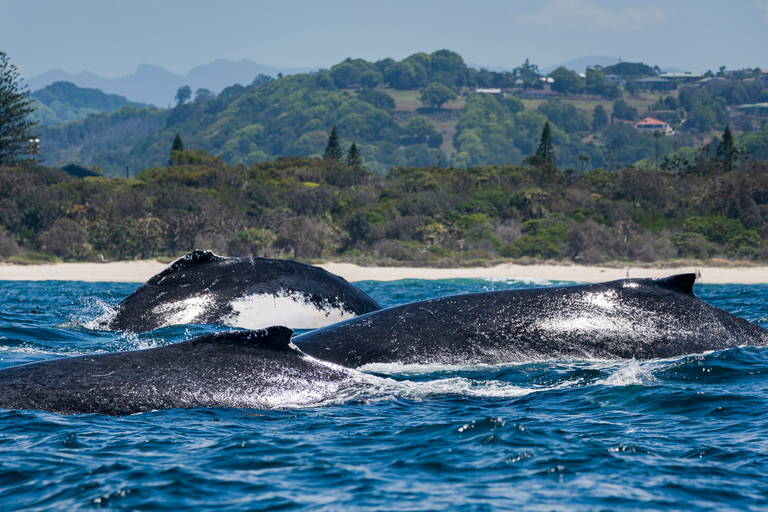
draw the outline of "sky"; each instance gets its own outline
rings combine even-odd
[[[768,69],[768,0],[473,0],[216,0],[0,0],[0,48],[26,79],[56,68],[72,73],[88,71],[110,79],[134,73],[138,64],[153,64],[183,76],[192,68],[219,59],[237,60],[246,59],[278,67],[328,68],[349,57],[374,61],[389,57],[399,60],[419,51],[428,53],[445,48],[459,53],[467,63],[485,66],[515,68],[527,59],[543,68],[587,56],[605,56],[688,71],[751,68]]]

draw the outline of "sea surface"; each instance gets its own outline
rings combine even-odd
[[[768,348],[745,347],[666,360],[643,361],[566,359],[499,366],[456,367],[379,365],[366,369],[385,385],[320,406],[269,411],[225,409],[166,410],[118,418],[99,415],[64,416],[38,411],[0,411],[0,510],[86,510],[102,508],[149,511],[354,510],[686,510],[768,510]],[[222,328],[196,325],[171,327],[139,335],[94,331],[82,327],[133,291],[138,284],[65,282],[5,282],[0,282],[0,368],[54,358],[153,347],[181,341]],[[552,285],[545,280],[462,280],[356,283],[384,306],[458,293]],[[768,328],[768,285],[698,285],[694,289],[703,300]]]

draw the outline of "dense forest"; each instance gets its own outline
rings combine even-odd
[[[170,110],[125,106],[110,113],[104,112],[62,126],[40,126],[41,158],[53,166],[67,160],[100,167],[108,176],[123,176],[127,166],[132,174],[166,163],[168,147],[178,133],[188,146],[219,156],[230,166],[272,161],[281,156],[320,157],[330,129],[336,125],[345,148],[355,143],[365,161],[365,167],[384,176],[392,167],[518,165],[533,152],[545,121],[550,123],[555,144],[557,166],[579,172],[600,167],[614,170],[629,165],[658,168],[662,159],[691,160],[697,148],[708,143],[714,156],[718,136],[731,120],[730,110],[741,104],[768,101],[768,92],[761,80],[714,80],[700,86],[680,84],[675,90],[652,94],[635,91],[630,82],[621,87],[607,83],[605,75],[614,74],[627,80],[656,75],[659,69],[639,63],[620,63],[607,69],[587,69],[585,77],[561,67],[543,78],[529,61],[512,71],[498,72],[468,68],[460,55],[443,49],[430,54],[417,53],[399,62],[389,59],[373,62],[350,58],[328,70],[275,78],[260,75],[246,86],[235,84],[218,93],[203,89],[177,94],[177,105]],[[745,116],[730,125],[753,158],[766,158],[762,121]],[[650,114],[670,124],[675,133],[661,139],[634,129],[630,123]],[[547,88],[560,94],[557,100],[528,100],[515,96],[522,91]],[[482,94],[476,88],[500,87],[505,93]]]
[[[662,169],[625,167],[612,171],[596,168],[578,174],[561,170],[541,156],[527,157],[523,163],[460,168],[431,166],[393,168],[385,175],[327,159],[279,156],[274,162],[228,165],[221,156],[210,156],[203,150],[173,150],[165,165],[144,170],[133,179],[75,178],[57,169],[30,164],[0,170],[0,256],[13,261],[42,259],[93,260],[99,253],[111,260],[177,256],[198,247],[229,255],[283,256],[301,259],[334,258],[363,264],[474,265],[513,259],[520,262],[545,259],[590,263],[724,258],[768,261],[768,163],[751,159],[729,147],[718,159],[700,150],[693,165]]]

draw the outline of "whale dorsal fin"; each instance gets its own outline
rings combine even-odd
[[[296,352],[301,352],[291,341],[293,330],[287,327],[281,326],[272,326],[262,329],[218,332],[211,335],[211,342],[219,343],[223,342],[232,343],[240,343],[251,346],[261,348],[277,351]]]
[[[671,276],[664,278],[655,279],[653,280],[656,285],[672,289],[683,293],[693,295],[693,286],[696,280],[696,274],[692,273],[688,273],[686,274],[680,274]]]
[[[205,250],[196,250],[188,254],[177,259],[159,273],[149,280],[148,282],[155,282],[161,280],[161,279],[179,271],[190,268],[196,265],[213,261],[222,261],[224,258],[215,254],[211,251]]]

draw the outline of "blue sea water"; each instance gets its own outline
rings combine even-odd
[[[0,411],[0,507],[4,510],[75,510],[105,508],[132,510],[543,510],[768,510],[768,348],[745,347],[656,361],[561,360],[499,366],[458,367],[381,365],[367,369],[387,384],[331,404],[316,407],[269,411],[224,409],[167,410],[118,418],[96,415],[65,416],[37,411]],[[135,289],[136,284],[61,282],[0,282],[0,368],[58,357],[152,347],[172,343],[217,330],[214,326],[177,326],[139,335],[94,331],[82,327]],[[498,280],[409,281],[356,283],[384,306],[455,293],[549,285],[543,281]],[[696,285],[695,293],[711,304],[768,327],[767,285]]]

